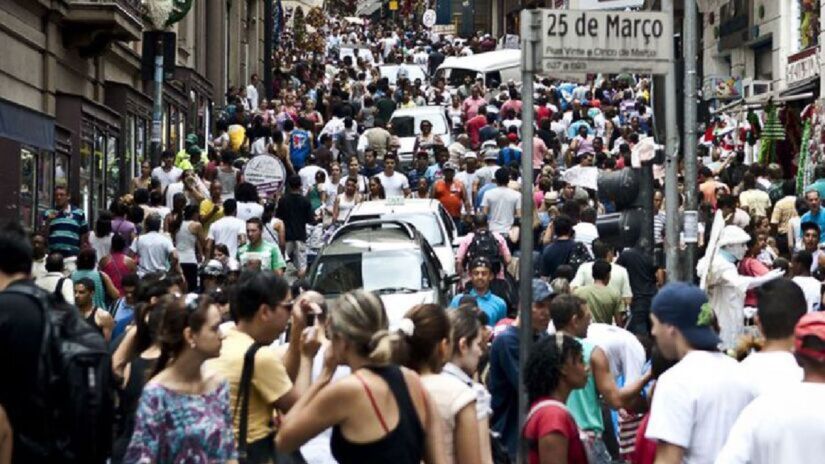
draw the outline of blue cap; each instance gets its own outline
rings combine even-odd
[[[535,278],[532,281],[532,299],[533,303],[538,303],[543,302],[548,299],[554,294],[551,288],[548,283],[541,279]]]
[[[670,283],[663,287],[653,299],[651,308],[652,312],[661,323],[672,325],[678,329],[694,349],[713,349],[719,345],[720,340],[716,333],[711,329],[712,315],[711,308],[707,304],[708,300],[706,294],[696,286],[685,283]]]

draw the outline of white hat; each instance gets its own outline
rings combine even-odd
[[[727,225],[723,229],[718,242],[718,246],[721,247],[734,244],[743,244],[748,242],[752,237],[740,227],[733,225]]]
[[[478,159],[478,157],[477,153],[472,151],[467,151],[463,156],[464,159]]]

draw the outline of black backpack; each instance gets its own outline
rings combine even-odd
[[[585,244],[581,242],[575,242],[574,246],[567,258],[565,264],[572,266],[574,274],[580,266],[580,265],[594,260],[590,252]]]
[[[502,260],[499,248],[499,244],[492,232],[488,229],[476,230],[472,240],[467,250],[466,258],[463,263],[466,269],[473,260],[479,257],[485,257],[489,259],[493,265],[493,270],[497,273]]]
[[[37,437],[21,437],[44,458],[39,462],[49,462],[94,464],[105,463],[111,452],[114,402],[111,361],[103,336],[85,321],[76,308],[42,289],[27,285],[9,286],[6,291],[21,294],[34,300],[44,311],[44,328],[38,363],[38,378],[36,391],[31,392],[32,401],[37,406],[30,413],[42,422],[41,435]]]

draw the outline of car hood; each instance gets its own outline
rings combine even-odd
[[[379,295],[385,307],[389,321],[389,326],[391,330],[397,328],[399,323],[409,309],[416,305],[436,302],[435,293],[435,289],[428,289],[413,293],[385,294]]]
[[[416,137],[398,137],[399,145],[398,154],[411,154],[413,153]]]

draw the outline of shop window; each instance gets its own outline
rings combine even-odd
[[[135,176],[135,172],[137,172],[137,164],[135,150],[135,133],[136,127],[135,116],[129,113],[126,118],[126,122],[123,135],[124,145],[124,158],[125,174],[130,178]]]
[[[26,148],[22,148],[20,154],[20,173],[19,212],[19,218],[23,225],[28,228],[33,228],[34,224],[36,188],[37,188],[36,180],[37,175],[36,156],[34,151]]]
[[[121,164],[117,155],[118,139],[112,135],[108,135],[106,142],[106,171],[105,184],[106,194],[104,208],[108,207],[114,199],[118,198],[121,191],[121,183],[122,177]]]
[[[800,51],[810,47],[815,46],[819,44],[820,20],[820,0],[798,0],[799,4],[799,21],[798,28]]]
[[[69,186],[69,174],[70,170],[69,165],[69,157],[64,154],[58,154],[55,156],[54,175],[54,186]]]
[[[54,188],[53,178],[54,170],[54,157],[53,153],[44,151],[39,153],[38,160],[37,191],[37,199],[36,197],[37,209],[35,214],[38,215],[52,207],[52,196]]]
[[[92,217],[96,217],[96,212],[106,208],[105,202],[105,165],[106,145],[107,139],[106,134],[96,127],[95,129],[94,148],[94,157],[93,161],[94,165],[93,183],[94,187],[94,209]]]
[[[146,146],[148,123],[146,119],[138,118],[135,124],[135,146],[136,166],[138,167],[136,170],[135,177],[139,172],[139,167],[141,163],[147,159]]]
[[[83,209],[88,219],[92,218],[92,177],[93,161],[94,139],[93,127],[89,121],[83,120],[82,125],[81,135],[80,158],[79,180],[80,200],[80,208]]]

